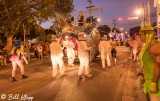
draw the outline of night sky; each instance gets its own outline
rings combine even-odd
[[[140,25],[142,18],[138,19],[139,20],[134,20],[128,21],[127,18],[131,16],[136,16],[135,11],[137,10],[135,9],[142,8],[143,6],[143,2],[145,3],[145,7],[146,5],[148,0],[92,0],[92,5],[96,6],[93,8],[103,8],[104,11],[103,12],[99,12],[93,13],[93,16],[101,19],[101,20],[98,25],[105,24],[109,25],[112,29],[113,27],[113,21],[111,20],[116,20],[121,17],[124,20],[120,21],[117,21],[116,26],[118,29],[122,27],[123,29],[128,31],[130,29],[128,28],[134,27]],[[72,12],[72,16],[76,17],[75,18],[76,23],[77,22],[78,12],[81,11],[85,11],[87,10],[86,7],[89,6],[88,0],[73,0],[74,7],[74,11]],[[156,13],[156,8],[153,8],[153,1],[155,0],[150,0],[151,2],[151,14],[152,12],[154,16],[151,19],[151,23],[155,22],[156,20],[155,11]],[[45,29],[46,29],[50,27],[52,23],[48,22],[42,25]],[[86,17],[87,17],[90,15],[88,14],[83,15]]]
[[[113,20],[117,19],[121,17],[124,20],[120,21],[117,21],[117,28],[121,28],[122,27],[127,30],[131,27],[133,27],[139,25],[142,20],[142,19],[137,20],[133,20],[129,22],[127,19],[131,16],[136,16],[135,12],[136,10],[137,9],[143,7],[143,1],[146,6],[148,0],[92,0],[92,5],[96,6],[93,8],[102,8],[104,9],[103,13],[101,12],[93,13],[93,15],[94,17],[101,18],[101,22],[98,24],[106,24],[113,28]],[[77,20],[78,12],[81,11],[85,11],[87,10],[86,7],[89,6],[88,0],[74,0],[75,11],[72,13],[75,18],[75,20]],[[151,13],[152,13],[156,12],[156,8],[153,8],[153,1],[155,0],[150,0],[151,2]],[[155,17],[153,18],[152,16],[151,23],[155,22]],[[85,14],[85,17],[88,17],[89,15],[90,14]]]

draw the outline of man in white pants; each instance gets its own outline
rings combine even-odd
[[[106,66],[106,62],[104,61],[107,61],[107,64],[109,68],[111,66],[110,57],[109,57],[111,52],[110,49],[110,43],[111,42],[107,41],[107,35],[104,35],[102,39],[99,44],[99,51],[101,56],[102,66],[102,67],[107,69],[107,70],[109,69],[105,67],[108,67]]]
[[[78,39],[79,37],[78,46],[78,56],[80,61],[80,65],[79,69],[78,74],[79,79],[82,79],[83,71],[85,71],[85,75],[88,77],[89,77],[93,76],[89,73],[89,52],[91,49],[91,47],[88,47],[85,39],[84,34],[85,33],[82,32],[78,33]]]
[[[65,75],[64,74],[64,69],[63,54],[62,49],[60,43],[59,44],[56,40],[56,36],[54,35],[52,35],[52,43],[50,44],[51,58],[53,68],[52,77],[53,78],[55,78],[57,74],[57,65],[59,65],[60,75],[61,76]]]
[[[74,45],[71,39],[69,39],[68,44],[66,46],[67,52],[68,62],[68,66],[70,66],[70,67],[75,65],[73,64],[75,59],[75,56]]]

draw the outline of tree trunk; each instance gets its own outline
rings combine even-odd
[[[6,47],[7,51],[10,51],[12,47],[13,42],[12,44],[13,36],[14,35],[11,35],[7,36],[7,43]]]
[[[27,29],[25,29],[27,28],[23,29],[24,35],[23,34],[24,37],[24,41],[23,39],[24,43],[26,39]]]

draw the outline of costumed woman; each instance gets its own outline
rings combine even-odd
[[[149,94],[149,97],[151,101],[160,101],[160,79],[159,81],[160,73],[160,60],[158,60],[160,56],[160,48],[157,47],[158,44],[160,47],[160,45],[156,39],[155,40],[155,35],[154,28],[145,24],[144,23],[141,27],[140,32],[140,37],[141,41],[143,41],[144,42],[141,50],[140,55],[141,66],[143,67],[145,80],[144,87],[144,92]]]
[[[12,82],[18,81],[15,79],[15,76],[17,65],[20,67],[20,71],[22,76],[22,79],[28,78],[29,77],[25,75],[24,65],[23,61],[24,63],[23,56],[23,52],[22,52],[20,47],[13,47],[11,51],[11,55],[12,55],[10,59],[9,59],[12,63],[12,68],[13,66],[12,71]]]

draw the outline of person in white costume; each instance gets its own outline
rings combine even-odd
[[[68,36],[66,36],[63,41],[62,43],[64,56],[68,55],[67,54],[66,51],[66,47],[69,41],[68,40]]]
[[[64,76],[64,65],[63,58],[63,54],[61,46],[61,44],[56,41],[56,36],[54,35],[52,35],[52,43],[50,45],[51,59],[53,68],[52,77],[53,78],[55,78],[57,74],[57,64],[59,66],[60,74],[60,76]]]
[[[75,47],[71,39],[69,39],[68,44],[66,46],[67,52],[68,62],[68,66],[74,66],[74,64],[73,64],[75,59],[75,55],[74,48]]]
[[[82,32],[78,33],[78,39],[79,37],[78,46],[78,56],[80,61],[80,65],[78,73],[79,80],[80,79],[84,78],[83,77],[83,70],[85,72],[85,76],[89,77],[93,76],[89,73],[89,52],[91,49],[91,47],[88,47],[85,39],[84,34],[85,33]]]
[[[102,66],[102,67],[107,69],[108,71],[108,69],[107,66],[109,67],[111,66],[110,57],[110,52],[111,54],[110,47],[111,49],[110,43],[111,42],[107,41],[107,35],[104,35],[102,39],[99,44],[99,51],[101,56]],[[106,67],[106,62],[107,60],[107,65]]]

